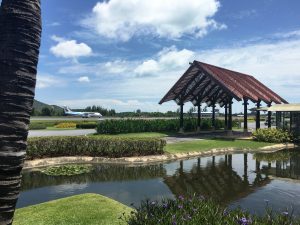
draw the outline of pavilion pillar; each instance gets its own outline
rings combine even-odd
[[[225,107],[225,130],[229,129],[228,128],[228,105],[226,102]]]
[[[271,128],[272,124],[271,120],[272,118],[272,113],[273,112],[269,111],[268,112],[267,118],[268,116],[267,120],[268,124],[268,128]],[[272,102],[268,103],[268,107],[271,107],[271,103]]]
[[[228,112],[229,110],[228,115],[229,113],[228,118],[228,130],[231,131],[232,131],[232,100],[230,100],[228,106]]]
[[[260,129],[260,112],[259,107],[260,109],[261,102],[262,101],[258,100],[257,104],[256,107],[257,105],[256,119],[256,130]]]
[[[247,121],[248,115],[247,108],[248,104],[249,104],[247,99],[244,99],[244,104],[243,102],[244,108],[244,132],[247,133],[248,131],[248,119]]]
[[[183,116],[184,112],[183,114],[183,108],[184,104],[182,102],[180,105],[180,128],[179,133],[183,133],[184,132],[183,123]]]
[[[201,105],[199,102],[198,107],[198,111],[197,126],[197,131],[200,131],[201,129]]]
[[[212,128],[214,131],[216,126],[214,125],[216,125],[215,120],[215,104],[213,104],[212,107]]]

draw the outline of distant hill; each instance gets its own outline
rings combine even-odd
[[[32,115],[35,116],[58,116],[63,115],[63,108],[60,107],[56,105],[49,105],[45,103],[41,102],[37,100],[34,100],[33,107]]]

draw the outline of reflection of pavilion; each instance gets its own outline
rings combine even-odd
[[[227,203],[248,195],[253,192],[256,188],[269,184],[270,180],[267,176],[262,175],[258,170],[255,179],[252,184],[249,183],[248,178],[248,154],[244,154],[244,172],[243,176],[239,176],[237,172],[232,169],[232,155],[225,155],[217,165],[215,162],[215,156],[212,157],[212,163],[205,166],[201,166],[201,160],[199,157],[197,165],[195,165],[188,172],[183,169],[183,161],[180,162],[180,167],[173,176],[166,177],[163,179],[175,196],[183,195],[187,195],[195,193],[210,197],[223,203]],[[260,166],[259,162],[257,162],[257,169],[259,170]]]

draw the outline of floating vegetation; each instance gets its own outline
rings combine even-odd
[[[47,175],[52,176],[70,176],[82,174],[91,172],[93,169],[94,168],[90,165],[63,165],[61,166],[48,167],[46,168],[41,170],[41,172]]]

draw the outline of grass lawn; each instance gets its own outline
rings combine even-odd
[[[182,153],[193,152],[202,151],[219,148],[232,148],[241,149],[245,148],[256,149],[263,147],[272,145],[271,143],[259,142],[254,141],[250,140],[225,140],[211,139],[208,139],[204,140],[200,140],[184,142],[175,143],[171,144],[167,144],[166,149],[167,153]]]
[[[123,213],[129,214],[132,210],[132,209],[116,201],[97,194],[82,194],[84,195],[79,195],[48,202],[16,210],[15,218],[13,225],[87,225],[110,225],[127,224],[118,219]]]
[[[46,130],[55,130],[53,131],[60,130],[75,130],[78,128],[61,128],[51,127],[47,127]]]
[[[124,134],[108,135],[101,135],[103,134],[98,135],[98,134],[92,136],[97,137],[104,137],[102,136],[111,137],[132,137],[149,138],[160,138],[168,136],[169,135],[165,133],[151,132],[145,132],[141,133],[128,133]]]

